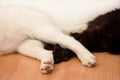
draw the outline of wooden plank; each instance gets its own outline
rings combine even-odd
[[[0,58],[0,80],[120,80],[120,55],[113,55],[106,53],[94,53],[94,54],[97,58],[97,65],[94,67],[90,68],[83,66],[77,58],[73,58],[67,62],[63,62],[59,64],[55,65],[54,72],[50,74],[41,74],[40,69],[40,61],[39,61],[35,59],[18,54],[13,54],[2,56]]]

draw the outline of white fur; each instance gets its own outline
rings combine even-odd
[[[77,54],[78,57],[84,65],[89,66],[93,66],[96,62],[95,57],[80,43],[71,37],[67,35],[71,32],[81,32],[87,28],[87,22],[91,20],[92,20],[99,15],[103,14],[116,8],[120,8],[120,1],[118,0],[68,0],[1,0],[0,3],[0,55],[7,54],[12,52],[17,51],[22,54],[41,60],[41,69],[43,73],[47,73],[50,72],[53,68],[54,61],[53,58],[52,51],[48,51],[44,49],[43,45],[45,45],[41,42],[46,42],[54,44],[59,44],[62,46],[70,49]]]

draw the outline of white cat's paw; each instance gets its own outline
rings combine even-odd
[[[80,58],[80,59],[83,65],[90,67],[97,65],[96,64],[96,60],[95,56],[91,55],[85,55]]]
[[[40,68],[42,73],[47,74],[52,72],[53,70],[53,62],[49,61],[43,61],[41,64],[41,68]]]

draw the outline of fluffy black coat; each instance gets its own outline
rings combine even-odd
[[[103,15],[98,16],[97,18],[93,20],[88,23],[88,28],[84,31],[81,33],[71,33],[71,37],[72,36],[77,40],[81,42],[86,48],[92,52],[108,52],[114,54],[120,54],[120,41],[119,43],[120,39],[120,9],[116,9],[116,10],[109,12]],[[55,63],[59,63],[63,61],[66,61],[73,57],[75,54],[71,51],[69,49],[65,49],[56,44],[57,45],[46,44],[45,48],[51,50],[53,50],[53,52]]]

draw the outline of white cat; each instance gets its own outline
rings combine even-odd
[[[2,55],[17,51],[21,54],[35,58],[41,60],[41,66],[40,68],[43,73],[50,73],[53,69],[54,62],[53,57],[52,51],[45,50],[43,41],[44,42],[55,44],[58,44],[75,52],[78,58],[82,63],[82,64],[91,67],[89,66],[95,65],[96,61],[95,56],[94,56],[80,43],[73,38],[68,35],[71,32],[81,32],[87,28],[87,22],[93,19],[99,15],[103,14],[116,8],[120,8],[120,1],[118,0],[68,0],[0,0],[0,55]]]

